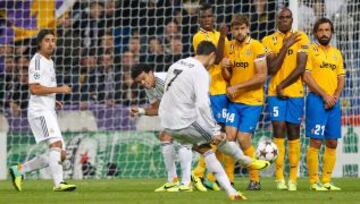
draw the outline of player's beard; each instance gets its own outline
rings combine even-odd
[[[240,34],[239,33],[236,37],[236,39],[239,43],[243,43],[245,41],[246,37],[246,35]]]
[[[331,37],[323,36],[319,38],[318,37],[318,41],[321,45],[326,46],[330,43]]]

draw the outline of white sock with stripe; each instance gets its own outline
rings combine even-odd
[[[63,183],[63,167],[61,164],[61,149],[59,148],[50,148],[49,155],[49,164],[51,175],[52,175],[55,186],[58,186],[62,181]]]

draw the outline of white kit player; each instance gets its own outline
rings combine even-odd
[[[76,189],[75,185],[64,182],[63,177],[63,167],[60,163],[66,158],[65,146],[57,120],[57,115],[55,111],[56,106],[63,106],[61,102],[56,101],[56,94],[67,94],[71,93],[71,89],[69,86],[65,85],[57,87],[54,63],[51,57],[56,49],[56,40],[54,31],[45,29],[38,32],[37,41],[38,51],[33,57],[30,62],[28,75],[29,77],[29,82],[30,96],[28,108],[28,121],[34,136],[37,143],[44,142],[48,144],[49,148],[48,152],[42,154],[24,163],[13,166],[9,169],[15,189],[21,192],[23,176],[25,173],[49,167],[50,173],[53,179],[55,185],[53,189],[55,191],[72,191]]]
[[[226,140],[226,135],[220,131],[220,126],[217,125],[210,107],[209,90],[210,77],[207,71],[208,67],[214,63],[216,55],[216,49],[215,45],[207,41],[203,41],[198,46],[195,56],[180,60],[170,66],[166,80],[164,94],[159,107],[159,113],[161,124],[165,131],[170,133],[174,139],[183,144],[193,144],[193,149],[204,156],[208,170],[215,175],[217,180],[228,195],[231,200],[241,200],[247,198],[232,187],[228,178],[223,168],[210,148],[210,143],[217,145],[220,151],[231,156],[242,165],[249,166],[255,161],[244,155],[239,146],[234,142],[230,142]],[[256,160],[258,165],[257,169],[264,169],[270,165],[267,161]]]
[[[192,192],[191,179],[191,174],[192,154],[191,145],[176,145],[173,143],[171,135],[161,130],[159,137],[161,144],[161,152],[163,156],[168,178],[168,182],[156,189],[155,192]],[[146,95],[149,101],[150,105],[145,108],[139,107],[132,107],[130,111],[132,116],[142,116],[140,115],[154,116],[158,115],[158,108],[164,92],[164,85],[167,72],[154,72],[151,66],[144,64],[138,64],[133,67],[131,71],[131,76],[134,82],[145,88]],[[176,152],[175,150],[178,146],[178,156],[182,172],[181,182],[179,185],[176,169]]]

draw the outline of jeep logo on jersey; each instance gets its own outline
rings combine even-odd
[[[293,50],[291,49],[290,48],[287,52],[287,55],[292,55],[293,54]]]
[[[234,67],[237,68],[244,68],[245,69],[249,67],[249,63],[247,62],[240,62],[234,61]]]
[[[320,68],[329,68],[333,70],[337,69],[336,68],[336,65],[329,63],[323,61],[321,65],[320,64]]]

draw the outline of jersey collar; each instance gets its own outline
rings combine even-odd
[[[211,33],[215,32],[215,29],[211,30],[213,31],[208,31],[200,27],[200,29],[199,30],[204,33],[206,34],[207,33],[211,32]]]

